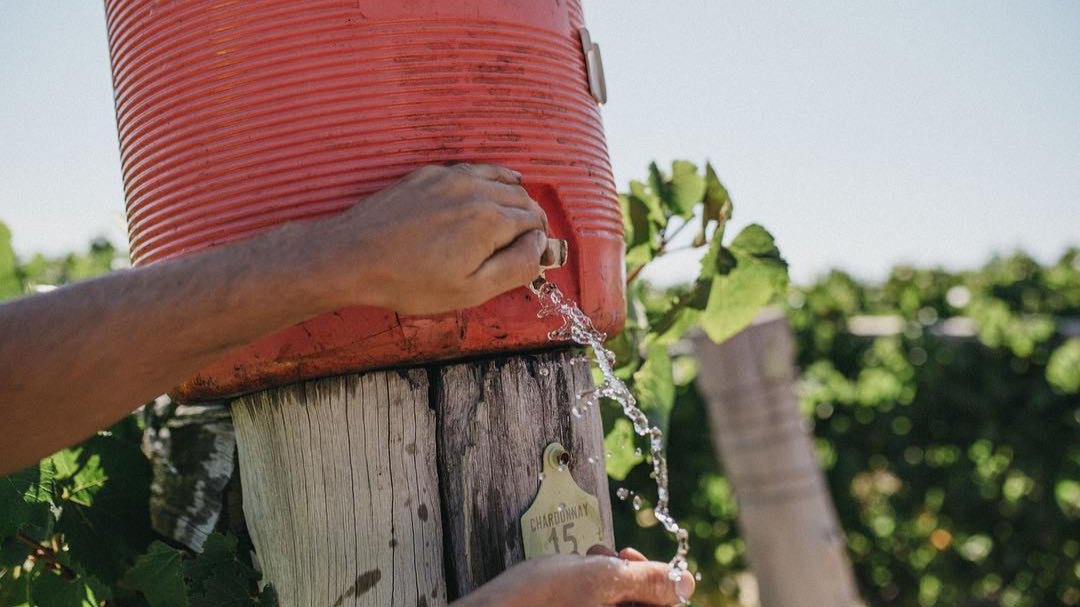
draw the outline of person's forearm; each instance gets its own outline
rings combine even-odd
[[[4,439],[0,440],[0,475],[17,470],[112,423],[213,362],[231,349],[330,308],[326,286],[312,266],[320,261],[302,249],[299,224],[284,227],[251,240],[183,258],[115,274],[0,305],[0,361],[7,367],[0,372],[0,416]]]
[[[381,306],[405,314],[433,314],[477,305],[509,289],[529,284],[536,278],[546,242],[544,212],[520,185],[520,175],[499,166],[458,164],[452,167],[424,167],[335,217],[286,225],[241,243],[67,287],[0,306],[0,474],[19,469],[106,426],[220,358],[231,349],[322,312],[350,306]]]

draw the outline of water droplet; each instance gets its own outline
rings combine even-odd
[[[538,480],[543,481],[545,477],[545,475],[542,471],[538,476]]]
[[[546,367],[541,367],[539,370],[540,375],[545,377],[549,375],[550,374],[550,370]]]
[[[566,503],[559,503],[561,504],[557,507],[556,511],[560,513],[564,511],[566,507],[565,504]]]
[[[599,461],[598,460],[595,456],[588,456],[587,460],[589,464],[595,464]]]
[[[579,418],[579,419],[583,417],[585,413],[584,408],[579,406],[576,406],[571,409],[572,414],[575,418]]]
[[[701,581],[702,579],[702,574],[699,572],[697,572],[694,577],[696,581]]]
[[[559,464],[557,468],[558,472],[564,472],[566,468],[565,467],[563,464]]]
[[[642,506],[642,500],[640,496],[634,496],[634,497],[632,501],[633,508],[636,510],[640,510]]]
[[[624,501],[629,498],[631,494],[629,490],[624,487],[617,488],[616,494],[619,499]]]
[[[634,455],[637,457],[641,457],[642,455],[642,451],[640,448],[636,448],[634,452]]]

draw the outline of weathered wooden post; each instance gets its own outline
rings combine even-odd
[[[739,509],[739,525],[746,542],[749,563],[757,579],[762,607],[847,607],[861,604],[846,552],[845,542],[803,418],[799,412],[794,387],[793,344],[790,329],[782,314],[774,310],[764,313],[748,328],[719,346],[703,336],[694,340],[700,367],[698,386],[706,400],[713,436],[726,474],[735,491]]]
[[[580,419],[570,414],[575,394],[592,386],[587,363],[572,364],[572,354],[565,350],[531,355],[515,355],[421,369],[379,371],[320,379],[240,397],[233,406],[247,519],[264,572],[281,594],[282,605],[438,605],[469,592],[525,556],[517,521],[537,493],[544,446],[557,440],[572,452],[571,472],[581,486],[598,497],[609,544],[611,527],[606,480],[603,463],[601,425],[594,409]]]
[[[570,262],[547,275],[605,331],[617,331],[624,319],[622,222],[597,105],[606,97],[598,49],[584,28],[581,1],[489,0],[339,0],[218,3],[105,0],[133,259],[137,265],[174,257],[242,238],[279,223],[340,212],[426,163],[486,162],[504,165],[525,174],[526,188],[548,213],[551,236],[569,242]],[[187,382],[174,395],[180,400],[236,398],[233,405],[246,517],[266,579],[276,587],[283,605],[432,605],[468,592],[523,556],[519,518],[537,491],[544,448],[555,441],[571,450],[570,468],[578,483],[599,498],[600,529],[611,540],[599,421],[593,412],[578,420],[570,412],[577,393],[591,386],[587,364],[572,365],[569,350],[552,350],[533,294],[523,287],[479,307],[431,317],[407,318],[385,309],[348,309],[321,316],[245,347]]]

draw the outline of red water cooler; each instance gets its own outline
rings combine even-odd
[[[622,222],[597,104],[604,94],[597,48],[586,38],[580,0],[262,0],[254,2],[107,0],[106,7],[132,259],[136,265],[155,263],[247,237],[287,221],[336,214],[425,164],[457,161],[499,163],[524,173],[526,187],[548,212],[552,236],[569,241],[568,264],[547,274],[607,332],[619,330],[624,318]],[[179,396],[190,399],[215,398],[337,373],[547,346],[550,321],[536,319],[536,297],[523,287],[475,308],[437,316],[401,317],[386,309],[356,308],[318,317],[242,348],[181,386]]]

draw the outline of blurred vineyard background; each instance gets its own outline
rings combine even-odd
[[[829,483],[863,598],[872,606],[1043,606],[1080,604],[1080,282],[1080,251],[1072,248],[1053,264],[1043,265],[1023,253],[994,258],[977,270],[953,273],[927,268],[897,267],[881,282],[868,283],[836,270],[809,285],[791,286],[782,304],[797,336],[801,405]],[[688,354],[672,361],[677,392],[671,414],[669,443],[674,512],[691,531],[693,556],[703,576],[700,589],[711,605],[739,605],[739,595],[755,594],[737,527],[737,507],[703,426],[705,406],[693,385],[698,365]],[[616,538],[655,554],[665,554],[671,542],[655,528],[647,508],[637,512],[616,502]],[[649,481],[647,465],[629,469],[624,484],[641,487]],[[667,294],[657,293],[644,301],[662,302]]]
[[[680,202],[691,167],[676,164],[670,176],[651,168],[650,183],[637,183],[625,197],[630,271],[661,254],[677,224],[705,219],[694,246],[710,245],[700,282],[662,290],[637,279],[630,284],[631,317],[626,332],[612,339],[623,377],[631,381],[655,422],[668,429],[673,512],[690,531],[693,568],[701,573],[697,605],[754,605],[756,594],[737,527],[738,509],[704,422],[706,408],[693,384],[699,365],[678,340],[696,325],[721,335],[730,327],[709,323],[708,309],[695,311],[696,291],[734,276],[732,268],[754,268],[766,300],[783,308],[797,337],[800,402],[839,516],[862,597],[872,606],[1003,606],[1080,605],[1080,250],[1070,249],[1047,266],[1021,253],[991,259],[981,268],[960,272],[899,266],[881,281],[862,281],[836,270],[809,284],[786,286],[786,271],[767,231],[752,225],[726,246],[719,246],[731,202],[711,170],[691,180],[693,192]],[[144,419],[136,414],[112,429],[0,482],[0,606],[32,604],[215,605],[271,604],[256,588],[257,576],[234,536],[214,535],[200,559],[153,535],[147,513],[149,466],[139,452]],[[632,443],[628,421],[605,414],[617,539],[662,559],[673,546],[651,515],[649,467]],[[39,292],[126,266],[125,256],[104,239],[65,257],[17,259],[6,227],[0,224],[0,299]],[[645,500],[639,511],[613,496],[617,487],[636,489]]]

